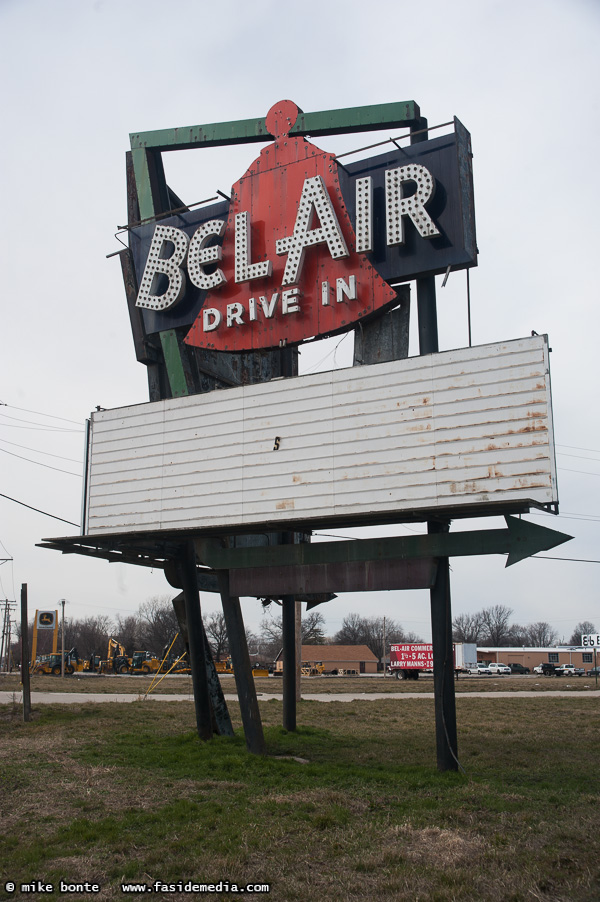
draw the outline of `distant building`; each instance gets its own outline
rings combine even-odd
[[[477,647],[477,657],[478,661],[489,663],[495,662],[507,664],[518,663],[531,669],[543,663],[562,664],[572,664],[576,667],[581,667],[588,669],[594,666],[594,650],[576,646],[540,647]]]
[[[325,673],[342,670],[346,671],[350,670],[359,673],[378,673],[378,659],[366,645],[301,645],[301,659],[303,664],[312,665],[323,664]],[[280,652],[275,661],[275,672],[283,672],[282,652]]]

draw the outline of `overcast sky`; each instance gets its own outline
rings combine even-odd
[[[16,500],[0,497],[0,557],[14,559],[0,565],[0,598],[19,599],[21,583],[28,583],[30,608],[53,608],[65,597],[67,617],[133,613],[150,596],[173,594],[163,574],[35,548],[41,538],[77,534],[77,528],[26,508],[23,503],[79,525],[84,422],[96,405],[109,408],[148,400],[145,368],[135,360],[118,257],[106,258],[120,247],[113,234],[126,219],[125,158],[131,132],[264,116],[275,101],[289,97],[306,112],[406,100],[415,100],[432,126],[457,116],[472,133],[479,267],[471,273],[473,344],[549,333],[561,516],[533,515],[529,518],[576,537],[549,555],[581,561],[528,560],[506,570],[503,556],[452,560],[453,613],[467,613],[498,603],[512,607],[516,623],[546,620],[567,640],[578,620],[592,620],[599,629],[600,427],[598,420],[598,183],[600,2],[591,0],[431,0],[425,5],[392,0],[305,0],[301,3],[182,0],[0,0],[0,68],[3,87],[1,292],[0,406],[0,493]],[[258,153],[258,144],[240,148],[173,153],[166,160],[168,182],[189,204],[230,188]],[[426,639],[430,637],[428,591],[345,596],[320,608],[333,635],[347,612],[393,617]],[[437,279],[441,349],[468,344],[464,273],[454,273],[444,289]],[[351,363],[351,338],[302,354],[303,369],[327,369]],[[369,143],[363,135],[314,140],[325,150],[337,153]],[[262,608],[256,600],[242,602],[248,626],[259,629]],[[203,611],[218,609],[218,596],[202,596]],[[461,524],[459,528],[502,525],[495,519]]]

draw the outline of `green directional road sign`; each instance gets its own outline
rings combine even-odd
[[[195,539],[196,552],[200,561],[213,569],[235,569],[257,567],[320,564],[397,559],[432,558],[490,554],[508,554],[506,567],[542,551],[546,551],[571,539],[571,536],[510,516],[505,516],[507,528],[347,541],[321,543],[227,549],[216,539]]]

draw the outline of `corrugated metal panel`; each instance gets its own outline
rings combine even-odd
[[[546,337],[537,337],[254,385],[93,414],[87,532],[117,533],[134,531],[235,527],[293,521],[356,518],[511,502],[552,503],[557,501]]]

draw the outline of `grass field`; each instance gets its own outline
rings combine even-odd
[[[455,682],[456,692],[535,691],[543,692],[550,690],[575,691],[587,691],[600,688],[595,677],[550,677],[534,675],[519,676],[515,675],[494,677],[471,675],[462,675]],[[433,693],[433,679],[431,675],[424,675],[417,681],[397,680],[393,677],[375,676],[371,677],[333,676],[302,678],[301,683],[302,692],[306,694],[337,693],[399,693]],[[35,675],[31,677],[31,692],[90,692],[106,694],[144,694],[154,679],[141,675],[99,675],[75,674],[64,678],[50,675]],[[157,694],[189,694],[192,698],[192,683],[190,675],[170,675],[162,679],[158,677],[153,691]],[[281,676],[255,679],[257,693],[268,694],[282,693],[283,685]],[[0,690],[20,692],[21,687],[19,675],[15,674],[0,674]],[[224,692],[236,694],[235,680],[232,675],[220,676]]]
[[[436,772],[433,703],[427,698],[336,703],[301,702],[296,734],[281,729],[281,702],[261,702],[269,755],[261,759],[246,754],[237,705],[231,704],[237,737],[201,744],[195,735],[192,703],[39,705],[30,724],[24,724],[17,704],[0,707],[0,818],[0,898],[21,898],[19,884],[39,879],[54,884],[96,882],[101,888],[95,899],[135,898],[121,891],[121,882],[172,884],[174,892],[157,891],[158,898],[181,899],[192,897],[176,888],[179,881],[271,884],[270,898],[278,900],[410,900],[414,902],[500,899],[504,901],[591,902],[600,898],[600,810],[598,766],[598,700],[578,692],[571,698],[551,698],[540,693],[540,698],[458,698],[459,755],[465,774]],[[16,893],[6,892],[6,880],[17,884]]]

